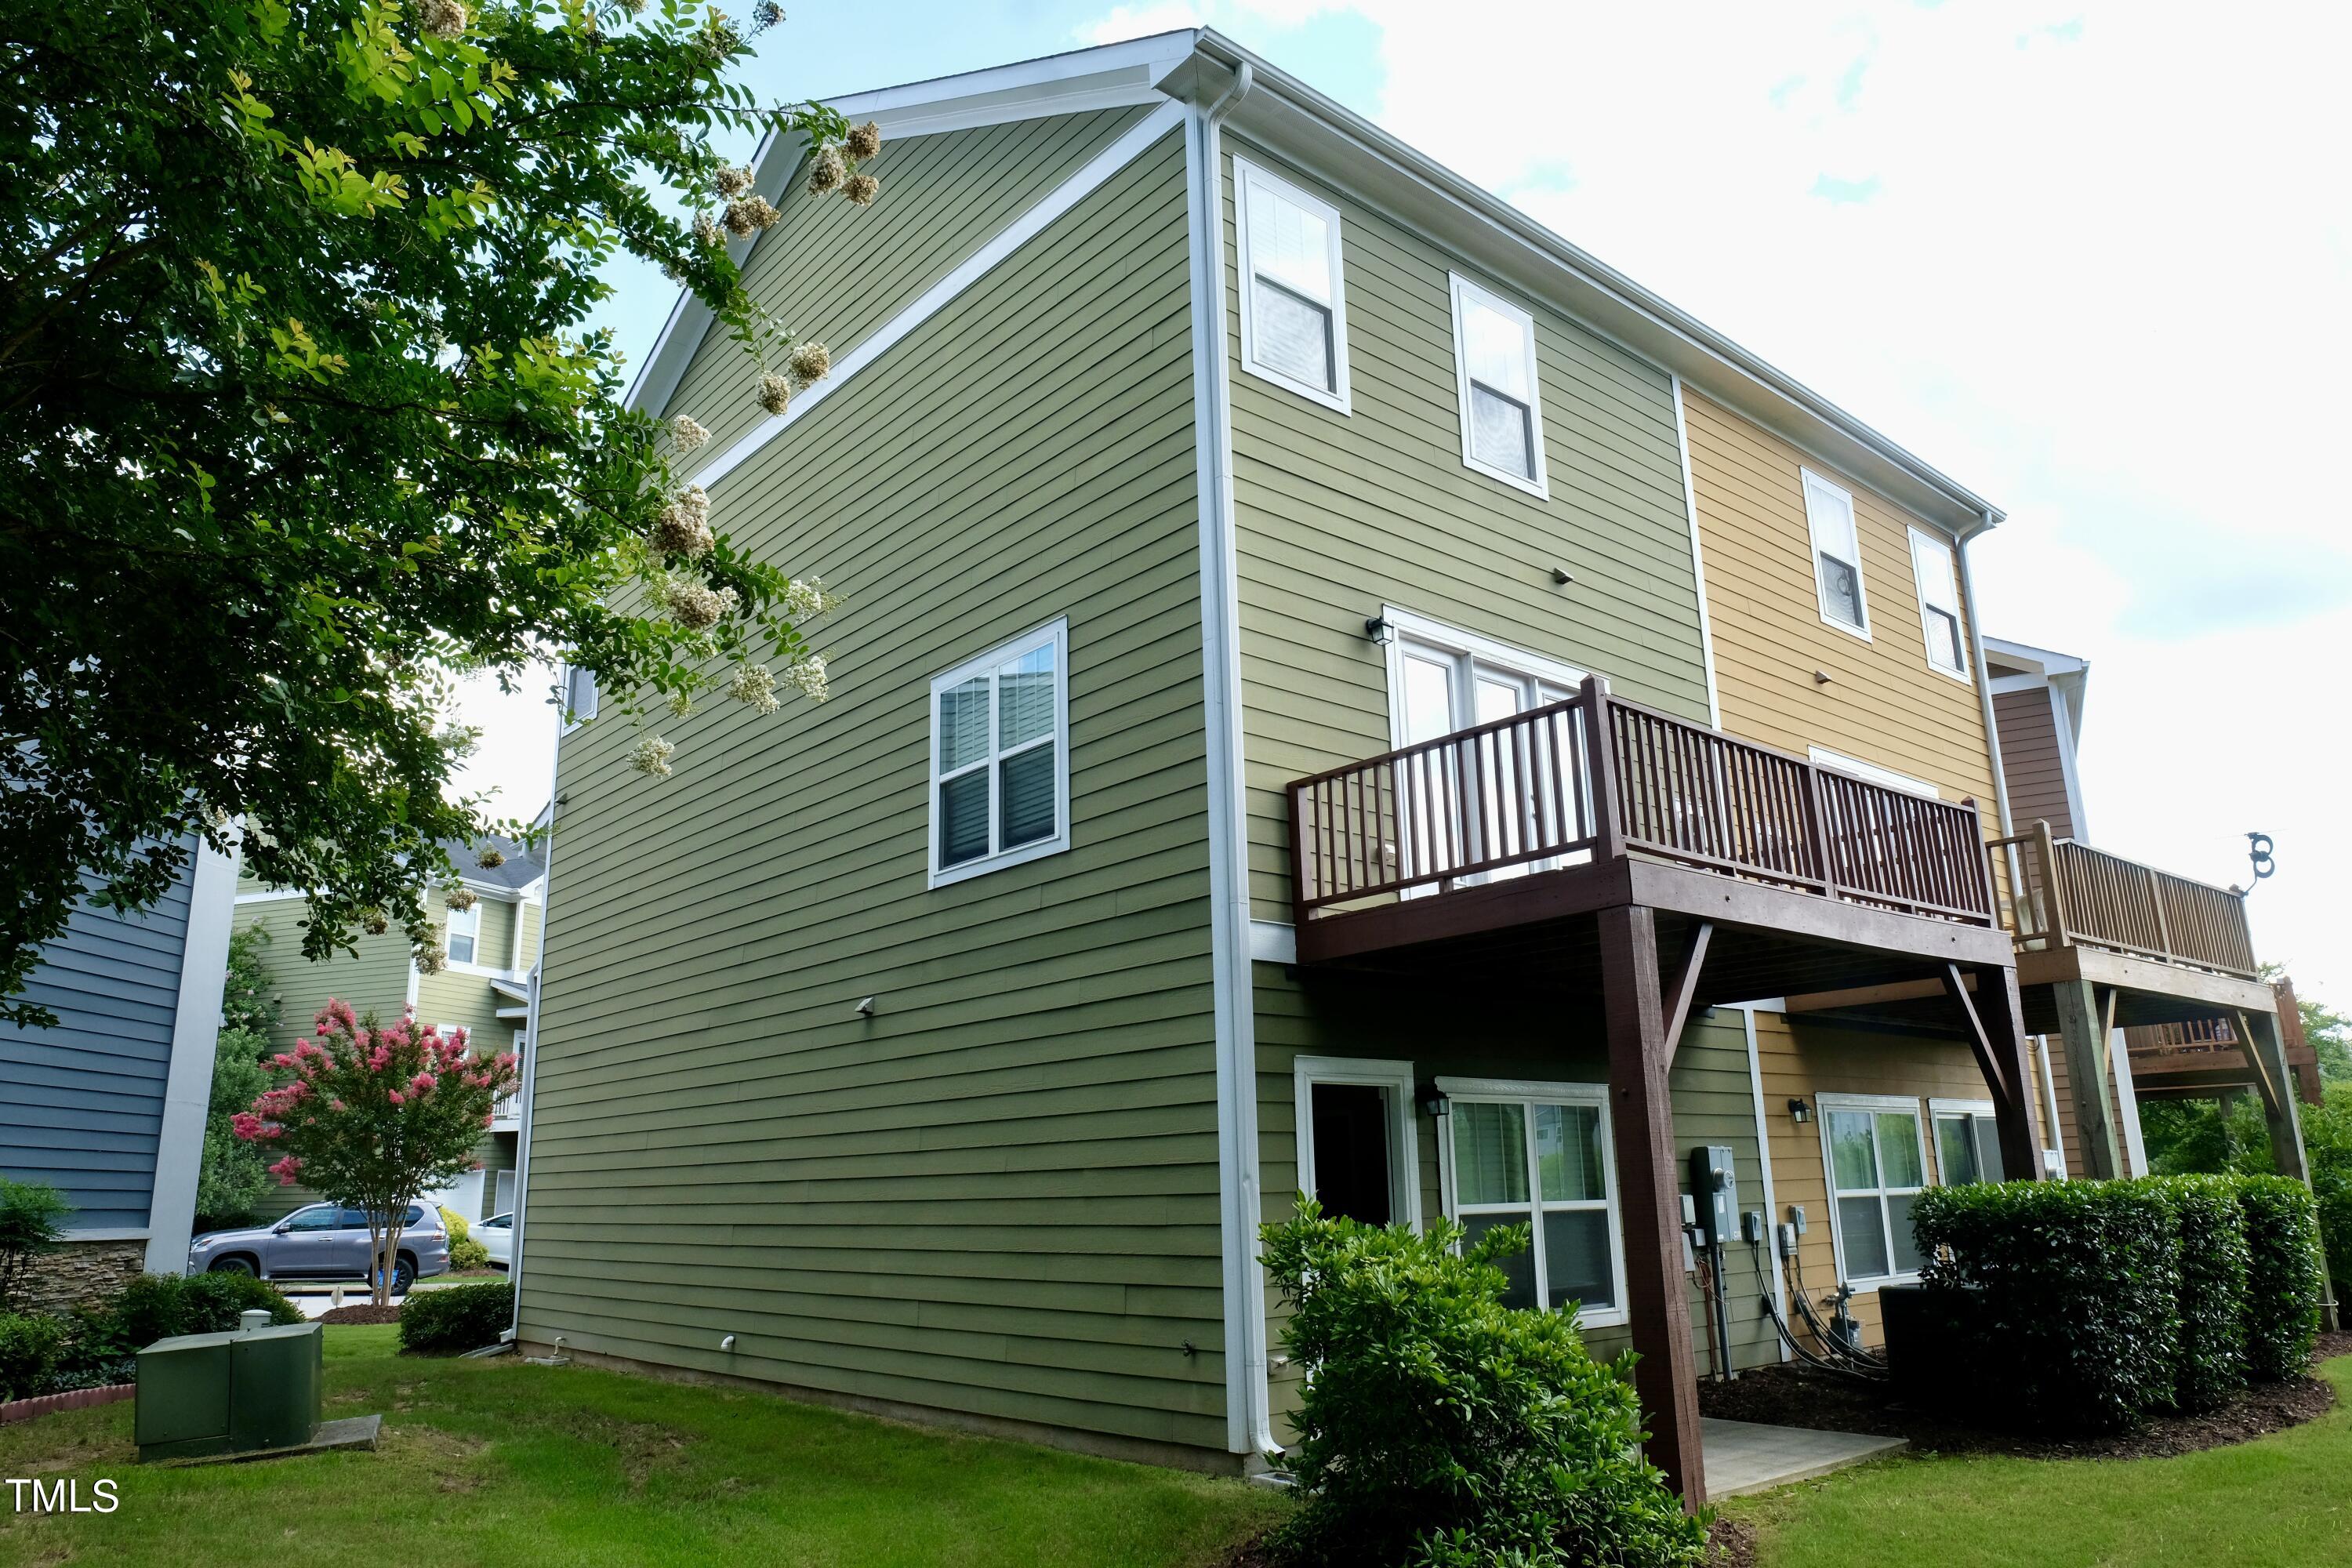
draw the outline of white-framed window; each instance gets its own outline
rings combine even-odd
[[[1066,849],[1070,846],[1068,794],[1067,621],[1062,618],[949,670],[930,682],[930,886],[936,887]]]
[[[562,668],[562,689],[564,705],[561,733],[568,734],[596,716],[598,702],[598,691],[593,672],[586,668],[566,666]]]
[[[1528,1226],[1532,1247],[1503,1263],[1510,1283],[1504,1300],[1517,1306],[1560,1310],[1577,1302],[1586,1326],[1605,1326],[1627,1321],[1622,1247],[1606,1085],[1441,1079],[1435,1084],[1448,1103],[1440,1138],[1443,1189],[1448,1215],[1463,1223],[1472,1242],[1498,1225]]]
[[[1335,207],[1238,156],[1234,162],[1236,194],[1238,254],[1242,292],[1242,358],[1244,370],[1346,414],[1349,405],[1340,216]]]
[[[445,953],[447,959],[453,963],[471,963],[475,962],[480,922],[481,903],[478,899],[471,906],[462,910],[452,907],[446,909]]]
[[[1937,1184],[1958,1185],[1979,1182],[2000,1183],[2008,1179],[2000,1151],[1994,1106],[1990,1100],[1930,1099],[1929,1109],[1936,1142]]]
[[[1940,798],[1940,793],[1936,785],[1906,774],[1815,745],[1808,748],[1809,758],[1816,764],[1867,782],[1934,798]]]
[[[1920,1102],[1915,1099],[1821,1093],[1816,1099],[1840,1279],[1860,1288],[1915,1280],[1924,1262],[1912,1233],[1911,1212],[1915,1196],[1928,1184]]]
[[[1869,641],[1870,630],[1855,512],[1851,492],[1809,470],[1801,470],[1812,551],[1821,617],[1826,623]]]
[[[1463,453],[1467,467],[1539,497],[1548,497],[1534,327],[1529,313],[1458,274],[1450,274]]]
[[[1931,667],[1965,682],[1971,679],[1958,596],[1955,553],[1950,543],[1911,527],[1908,531],[1911,554],[1917,591],[1927,659]]]
[[[511,1219],[515,1185],[516,1172],[510,1169],[497,1173],[494,1190],[494,1212],[497,1216],[506,1216],[508,1223],[503,1228],[511,1228]]]
[[[1422,1225],[1412,1063],[1402,1060],[1299,1057],[1293,1062],[1299,1190],[1317,1198],[1325,1214],[1382,1226],[1403,1223],[1418,1231]]]

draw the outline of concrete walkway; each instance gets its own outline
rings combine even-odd
[[[1907,1439],[1822,1431],[1704,1417],[1702,1437],[1706,1491],[1711,1500],[1770,1489],[1822,1476],[1843,1468],[1899,1451],[1907,1446]]]

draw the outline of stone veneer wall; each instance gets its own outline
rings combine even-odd
[[[142,1240],[69,1242],[35,1259],[16,1304],[20,1310],[61,1312],[78,1305],[96,1305],[111,1299],[142,1272],[147,1245]]]

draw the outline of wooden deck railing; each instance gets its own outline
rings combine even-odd
[[[1856,779],[1610,695],[1605,682],[1589,679],[1573,698],[1319,773],[1289,785],[1297,915],[1302,921],[1382,896],[1409,895],[1635,854],[1829,898],[1990,926],[1997,918],[1979,817],[1973,802],[1953,805]]]
[[[2026,896],[2014,901],[2011,927],[2020,947],[2087,945],[2247,978],[2255,977],[2256,965],[2242,900],[2231,891],[2123,858],[2071,839],[2053,838],[2046,823],[2036,823],[2033,831],[1994,841],[1994,848],[2015,847],[2022,858]]]

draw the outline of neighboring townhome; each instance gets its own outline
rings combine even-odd
[[[280,1014],[273,1043],[283,1050],[312,1033],[314,1016],[330,997],[344,1000],[362,1015],[373,1009],[389,1022],[412,1006],[420,1023],[443,1029],[465,1028],[478,1050],[522,1052],[528,1033],[530,974],[537,965],[546,870],[541,854],[502,838],[473,846],[444,845],[460,879],[431,892],[441,939],[440,964],[429,970],[416,962],[401,930],[357,937],[353,950],[314,963],[303,960],[300,941],[308,906],[303,893],[241,881],[235,900],[235,926],[265,930],[270,938],[263,952]],[[509,1212],[514,1205],[520,1131],[520,1095],[501,1099],[477,1152],[482,1166],[440,1194],[420,1194],[471,1221]],[[258,1217],[270,1220],[318,1197],[299,1184],[267,1189]]]
[[[47,1008],[58,1023],[43,1028],[0,1027],[0,1176],[54,1186],[72,1206],[64,1249],[39,1260],[29,1290],[33,1305],[55,1307],[107,1297],[141,1271],[179,1273],[186,1261],[225,977],[236,869],[234,858],[195,842],[191,862],[154,907],[126,916],[84,905],[73,910],[64,935],[45,945],[21,998]]]
[[[1690,1501],[1704,1500],[1696,1379],[1784,1353],[1770,1313],[1794,1308],[1777,1233],[1801,1206],[1808,1293],[1909,1273],[1908,1199],[1934,1178],[2040,1175],[2044,1150],[2013,942],[1987,839],[2006,832],[1960,547],[1999,511],[1738,346],[1213,31],[1189,31],[840,100],[885,134],[871,210],[809,194],[798,142],[763,147],[756,181],[782,220],[734,251],[760,303],[832,353],[833,375],[765,416],[743,351],[690,300],[676,310],[632,396],[715,432],[685,466],[739,547],[840,595],[814,645],[831,662],[830,702],[660,720],[675,776],[645,776],[620,704],[562,733],[523,1207],[518,1338],[588,1362],[759,1382],[821,1400],[1205,1469],[1246,1469],[1285,1441],[1306,1369],[1284,1363],[1256,1238],[1301,1193],[1367,1222],[1530,1226],[1511,1298],[1528,1310],[1577,1309],[1597,1350],[1634,1349],[1652,1453]],[[1685,1267],[1684,1203],[1722,1191],[1719,1269]],[[1877,995],[1919,1014],[1884,1025]]]
[[[2100,850],[2091,844],[2077,760],[2088,672],[2087,660],[2024,644],[1986,639],[2002,760],[2015,825],[2000,850],[2029,895],[2012,909],[2029,1026],[2039,1031],[2070,1174],[2096,1177],[2146,1173],[2135,1078],[2147,1066],[2155,1093],[2215,1093],[2225,1089],[2248,1089],[2262,1100],[2279,1170],[2307,1176],[2294,1101],[2317,1098],[2316,1064],[2303,1038],[2291,989],[2262,979],[2240,889],[2219,888]],[[2105,1094],[2076,1097],[2074,1083],[2101,1081]]]

